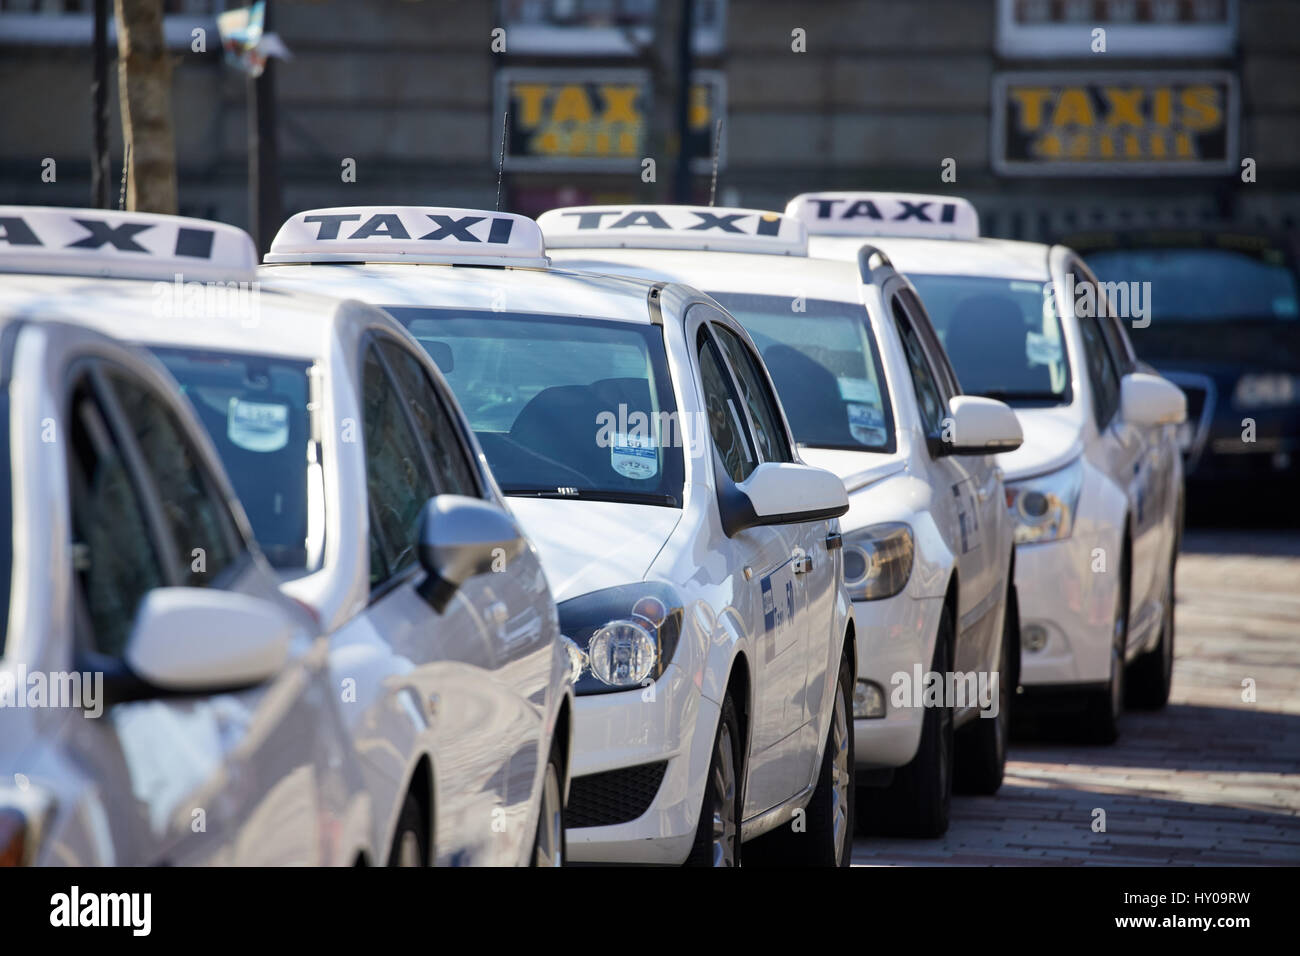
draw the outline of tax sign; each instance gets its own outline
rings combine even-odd
[[[642,70],[598,70],[505,69],[496,78],[496,116],[509,111],[505,157],[506,168],[528,170],[634,171],[648,154],[647,128],[651,112],[649,74]],[[697,167],[708,168],[713,150],[713,126],[723,101],[723,75],[702,70],[694,75],[688,108],[688,140],[686,145]],[[496,149],[500,148],[501,129],[498,122]],[[671,175],[665,169],[655,175]]]
[[[1237,167],[1237,130],[1239,111],[1236,78],[1232,73],[1218,71],[1199,73],[1056,74],[1036,73],[1006,73],[994,77],[993,168],[1002,175],[1213,175],[1234,172]]]

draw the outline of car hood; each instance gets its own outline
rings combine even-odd
[[[906,465],[900,456],[853,450],[810,447],[801,445],[799,449],[799,456],[805,464],[830,471],[840,477],[850,495],[884,478],[903,470]]]
[[[1015,408],[1024,436],[1023,444],[1016,450],[998,455],[998,461],[1007,481],[1048,473],[1066,465],[1080,454],[1083,448],[1082,427],[1075,411],[1070,407],[1057,408]]]
[[[507,497],[507,503],[538,552],[555,601],[559,602],[588,592],[643,580],[650,566],[683,515],[679,508],[613,502]]]

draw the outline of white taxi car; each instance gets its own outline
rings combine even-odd
[[[253,534],[282,580],[282,592],[313,610],[327,639],[329,685],[360,764],[374,819],[360,861],[398,864],[508,865],[563,862],[562,814],[572,693],[553,602],[535,556],[505,510],[471,433],[430,358],[393,319],[369,305],[261,289],[253,254],[243,284],[210,285],[184,258],[167,262],[166,281],[81,285],[77,321],[149,347],[172,373],[206,429],[248,515]],[[101,216],[118,234],[122,256],[169,226],[166,220]],[[64,280],[30,279],[23,290],[32,311]]]
[[[170,282],[176,271],[219,282],[253,281],[257,255],[247,235],[230,227],[196,220],[87,210],[0,207],[0,718],[0,865],[349,865],[369,844],[369,804],[329,678],[324,644],[309,613],[281,594],[204,430],[158,361],[85,327],[91,318],[127,321],[149,302],[155,279]]]
[[[1023,689],[1050,706],[1084,710],[1084,730],[1093,740],[1116,740],[1123,703],[1160,708],[1168,698],[1174,650],[1174,569],[1182,527],[1183,477],[1175,427],[1185,419],[1185,399],[1178,387],[1139,367],[1123,324],[1082,259],[1067,247],[980,238],[977,212],[968,201],[954,197],[880,193],[822,193],[797,196],[786,209],[809,227],[815,254],[853,257],[866,236],[908,274],[921,295],[965,389],[1004,400],[1015,408],[1027,436],[1023,447],[1000,458],[1007,475],[1007,505],[1016,524]]]
[[[992,451],[1017,445],[1021,435],[1012,412],[999,402],[962,396],[913,289],[886,259],[867,249],[855,262],[808,259],[805,229],[796,219],[756,210],[655,206],[558,208],[538,218],[554,261],[587,270],[693,283],[710,294],[747,328],[772,375],[803,459],[841,475],[850,497],[850,512],[841,520],[847,584],[854,603],[860,647],[853,713],[860,782],[858,820],[873,830],[931,836],[945,831],[954,779],[961,789],[993,793],[1002,781],[1017,649],[1012,536]],[[933,706],[917,706],[926,674],[983,676],[992,697],[932,700]]]
[[[848,865],[853,811],[851,694],[856,648],[851,607],[843,585],[837,517],[849,506],[836,476],[801,463],[761,360],[744,330],[712,301],[691,288],[547,270],[542,235],[533,221],[489,211],[396,207],[315,210],[295,216],[280,229],[260,274],[272,288],[327,291],[380,304],[407,327],[439,364],[466,413],[511,507],[535,543],[559,603],[561,629],[576,645],[573,777],[567,818],[570,858],[585,861],[738,864],[743,842],[778,828],[791,832],[786,859]],[[799,815],[800,833],[781,826]]]

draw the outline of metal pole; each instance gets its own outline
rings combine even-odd
[[[692,44],[694,0],[681,0],[682,7],[678,33],[678,73],[676,95],[676,124],[678,151],[673,193],[675,203],[688,203],[692,201],[691,152],[689,142],[689,129],[692,66]]]
[[[261,254],[265,254],[283,218],[280,186],[276,102],[274,88],[275,60],[269,57],[262,75],[255,79],[249,76],[247,90],[248,97],[249,229]],[[264,17],[264,32],[272,31],[272,3],[267,0]]]
[[[95,208],[109,208],[110,184],[110,162],[107,132],[108,10],[109,0],[94,0],[93,70],[91,90],[92,103],[91,205]]]

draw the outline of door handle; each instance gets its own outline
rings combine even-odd
[[[794,574],[802,574],[810,572],[813,567],[812,557],[800,554],[794,556],[792,562]]]
[[[838,550],[842,548],[843,540],[840,532],[832,532],[825,537],[825,546],[828,551]]]

